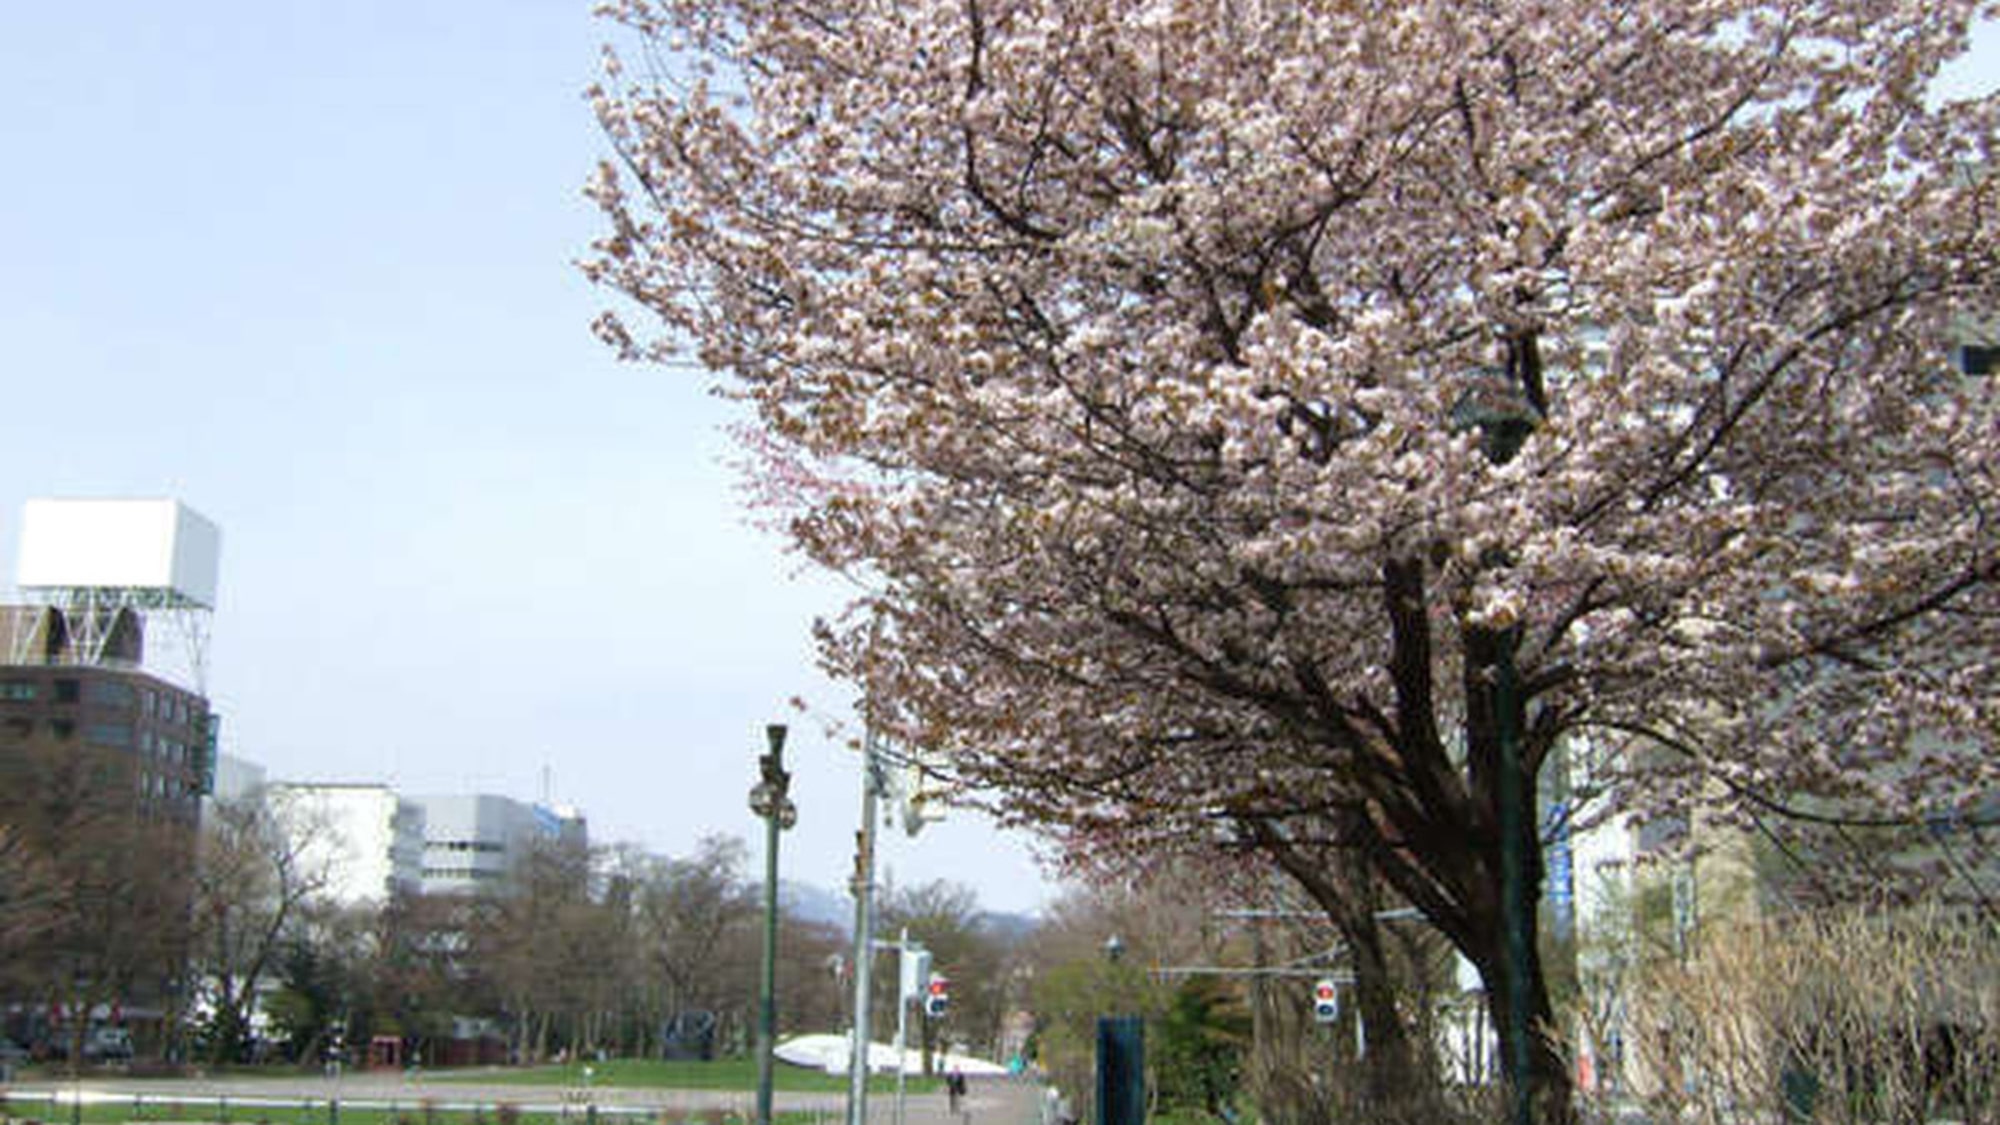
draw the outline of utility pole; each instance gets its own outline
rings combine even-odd
[[[897,1080],[894,1125],[905,1125],[907,1055],[907,1015],[911,1000],[920,993],[922,982],[928,978],[930,971],[930,956],[920,943],[910,940],[907,928],[902,928],[896,946],[899,951],[898,1013],[895,1046],[897,1057]]]
[[[879,800],[884,780],[876,735],[871,727],[864,735],[864,760],[861,823],[858,833],[853,891],[855,899],[854,946],[855,977],[854,988],[854,1013],[850,1053],[850,1082],[847,1119],[848,1125],[866,1125],[867,1084],[871,1042],[871,992],[874,945],[873,936],[874,852]]]

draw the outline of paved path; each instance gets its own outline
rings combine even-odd
[[[1007,1078],[968,1078],[968,1090],[957,1116],[950,1113],[947,1095],[940,1093],[908,1097],[905,1109],[905,1125],[1040,1125],[1041,1087],[1027,1080]],[[894,1097],[871,1094],[868,1105],[869,1125],[893,1125]]]
[[[328,1078],[302,1075],[243,1077],[135,1079],[110,1074],[86,1075],[78,1084],[65,1080],[18,1082],[0,1089],[24,1094],[84,1092],[84,1098],[213,1101],[246,1106],[260,1099],[323,1101],[336,1094],[335,1083]],[[582,1107],[574,1087],[525,1085],[478,1081],[476,1077],[441,1082],[432,1075],[376,1071],[342,1075],[336,1093],[344,1105],[413,1107],[428,1102],[440,1108],[508,1103],[535,1114]],[[907,1095],[903,1125],[1039,1125],[1041,1088],[1023,1079],[974,1079],[958,1114],[952,1114],[944,1092]],[[654,1116],[708,1109],[731,1110],[747,1118],[754,1112],[755,1095],[743,1092],[600,1086],[588,1091],[588,1101],[602,1107],[646,1111]],[[776,1110],[814,1112],[831,1124],[845,1120],[845,1094],[778,1091],[773,1095]],[[894,1094],[870,1093],[868,1125],[894,1125]]]

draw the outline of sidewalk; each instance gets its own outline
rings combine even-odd
[[[904,1125],[1041,1125],[1042,1087],[1026,1078],[968,1078],[968,1089],[957,1115],[950,1113],[948,1096],[942,1093],[909,1096],[906,1100]],[[894,1096],[871,1094],[868,1104],[868,1125],[894,1125]]]

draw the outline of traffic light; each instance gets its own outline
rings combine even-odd
[[[1339,1006],[1337,989],[1334,980],[1323,978],[1316,981],[1313,990],[1313,1012],[1316,1022],[1327,1023],[1336,1021],[1339,1016]]]
[[[924,1013],[926,1017],[934,1019],[941,1018],[947,1013],[949,1005],[949,980],[941,975],[934,975],[929,980],[924,1003]]]
[[[916,1001],[925,994],[928,982],[931,978],[932,954],[913,941],[903,945],[900,950],[899,965],[900,970],[899,993],[900,1002],[905,1006]]]

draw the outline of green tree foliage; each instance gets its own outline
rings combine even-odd
[[[1109,1015],[1139,1016],[1148,1024],[1150,1042],[1155,1036],[1151,1033],[1171,1008],[1173,989],[1149,977],[1140,966],[1130,961],[1111,962],[1096,954],[1046,967],[1037,976],[1032,994],[1036,1022],[1036,1053],[1055,1085],[1077,1103],[1087,1102],[1092,1084],[1097,1019]],[[1144,945],[1133,951],[1144,956]]]
[[[1158,1081],[1158,1102],[1165,1110],[1196,1110],[1219,1117],[1234,1101],[1241,1082],[1244,1056],[1251,1044],[1252,1020],[1239,988],[1211,976],[1187,979],[1174,991],[1167,1010],[1158,1021],[1156,1042],[1150,1049],[1152,1070]]]
[[[322,1055],[332,1028],[345,1027],[362,991],[364,965],[339,925],[321,924],[295,934],[282,948],[278,974],[281,984],[263,1003],[276,1042],[284,1057],[298,1061],[311,1061]]]

